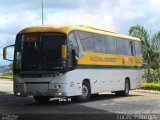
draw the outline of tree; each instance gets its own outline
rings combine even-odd
[[[155,38],[151,41],[153,41],[153,45],[154,45],[157,51],[156,52],[156,61],[155,66],[157,66],[157,70],[159,79],[160,81],[160,32],[156,33],[158,34],[155,34],[153,38]]]
[[[135,26],[131,26],[129,30],[129,35],[140,38],[142,42],[142,50],[144,62],[145,60],[147,63],[147,82],[152,82],[151,76],[151,72],[150,70],[153,64],[158,63],[158,67],[159,65],[160,53],[159,51],[160,32],[157,33],[152,36],[150,36],[148,32],[143,26],[139,25],[133,25]]]
[[[13,63],[10,63],[7,67],[7,73],[4,74],[6,75],[13,75]]]

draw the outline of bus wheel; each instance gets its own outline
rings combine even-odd
[[[91,96],[91,91],[90,84],[86,81],[84,81],[82,85],[82,95],[78,96],[77,95],[77,100],[81,102],[85,102],[89,100]]]
[[[39,103],[48,103],[50,99],[50,97],[46,96],[34,96],[35,101]]]
[[[125,81],[125,89],[122,91],[116,91],[115,94],[119,96],[128,96],[130,87],[129,80],[127,78]]]

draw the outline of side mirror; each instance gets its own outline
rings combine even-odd
[[[4,60],[13,61],[13,58],[12,60],[8,58],[7,57],[7,48],[14,47],[14,45],[9,45],[11,46],[8,46],[4,48],[3,49],[3,58]],[[11,48],[12,52],[14,49],[12,50]]]
[[[3,59],[6,60],[7,59],[6,55],[7,57],[7,48],[5,48],[7,47],[3,48]]]
[[[67,57],[67,45],[62,45],[61,51],[62,53],[61,52],[61,57],[62,59],[66,59]]]

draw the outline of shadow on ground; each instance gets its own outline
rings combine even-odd
[[[82,120],[80,119],[87,120],[89,119],[94,120],[101,120],[105,119],[110,120],[117,120],[117,117],[121,117],[122,115],[115,113],[110,112],[106,110],[102,110],[97,108],[93,108],[86,105],[88,104],[91,104],[97,101],[108,100],[112,100],[120,97],[113,94],[101,95],[94,97],[92,97],[90,101],[85,103],[80,103],[73,99],[71,102],[67,102],[55,100],[50,102],[47,104],[39,104],[34,101],[32,97],[16,97],[12,94],[10,94],[7,92],[0,92],[0,115],[1,113],[0,118],[4,117],[6,113],[8,114],[18,115],[19,119],[26,120],[37,120],[35,119],[48,120],[52,119],[63,120],[73,119]],[[133,97],[138,95],[131,95],[127,97]],[[129,117],[131,118],[135,117],[130,115]],[[133,119],[136,120],[136,118]]]

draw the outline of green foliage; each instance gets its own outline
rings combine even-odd
[[[7,76],[12,76],[13,74],[13,72],[9,71],[6,73],[2,75]]]
[[[10,63],[7,68],[7,70],[8,72],[3,75],[7,76],[13,76],[13,63]]]
[[[152,36],[150,36],[150,34],[148,32],[143,26],[139,25],[133,25],[135,26],[131,26],[129,30],[129,35],[140,38],[142,42],[142,46],[143,60],[146,61],[147,65],[146,64],[147,72],[146,71],[145,76],[147,80],[147,82],[150,82],[159,80],[160,72],[160,32],[157,33]],[[154,71],[154,72],[150,70],[153,69]]]
[[[152,83],[142,83],[142,88],[147,89],[160,90],[160,84]]]
[[[151,69],[150,72],[151,70],[150,76],[151,74],[151,78],[153,82],[154,83],[160,83],[160,72],[159,74],[158,69]],[[149,71],[145,70],[144,75],[145,78],[147,78],[148,74],[148,72]]]
[[[0,75],[0,78],[5,79],[13,79],[13,76]]]

